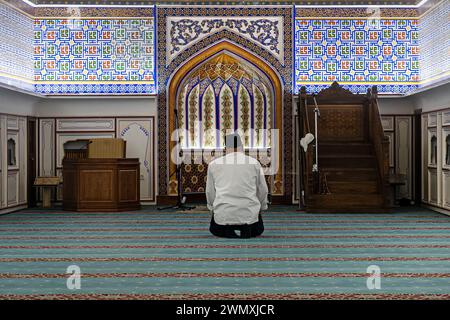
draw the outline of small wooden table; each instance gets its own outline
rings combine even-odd
[[[45,208],[50,208],[51,206],[51,189],[57,187],[61,182],[61,178],[56,176],[53,176],[49,177],[38,177],[35,179],[34,186],[37,187],[41,187],[42,191],[42,207]]]

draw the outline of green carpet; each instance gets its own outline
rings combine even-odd
[[[0,299],[265,299],[450,299],[450,217],[420,208],[407,208],[388,214],[304,214],[292,206],[273,206],[263,216],[266,229],[262,237],[251,239],[221,239],[210,235],[208,231],[210,216],[202,207],[191,212],[157,211],[155,207],[147,207],[141,211],[120,213],[76,213],[57,210],[27,210],[0,216]],[[67,287],[67,267],[77,265],[81,271],[81,288],[72,290]],[[367,285],[369,265],[377,265],[381,270],[380,289],[369,289]]]

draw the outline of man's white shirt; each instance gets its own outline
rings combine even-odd
[[[248,156],[241,152],[233,152],[210,162],[208,168],[206,190],[207,203],[208,209],[214,212],[214,219],[217,224],[224,225],[249,224],[257,222],[260,210],[267,210],[267,200],[268,188],[264,177],[264,173],[260,164],[256,159]]]

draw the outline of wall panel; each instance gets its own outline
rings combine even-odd
[[[443,173],[443,207],[447,209],[450,209],[450,172],[449,170],[445,170]]]
[[[6,147],[7,133],[6,116],[0,114],[0,151],[1,149],[0,156],[0,208],[5,208],[7,205],[7,177],[6,179],[7,173],[7,158]]]
[[[75,131],[91,131],[89,132],[96,131],[115,131],[115,118],[93,118],[89,119],[77,118],[70,118],[68,119],[56,119],[56,129],[58,132]]]
[[[385,132],[385,134],[388,138],[389,142],[389,164],[390,172],[394,173],[395,171],[395,133],[393,132]]]
[[[428,127],[428,115],[422,115],[422,121],[421,144],[421,159],[422,163],[421,167],[422,181],[422,201],[426,204],[429,200],[428,166],[428,141],[427,137]]]
[[[414,192],[415,188],[413,160],[414,156],[413,141],[414,137],[413,136],[413,116],[407,115],[383,115],[381,118],[384,131],[389,140],[389,161],[390,173],[401,175],[405,178],[405,185],[398,186],[397,198],[402,199],[409,199],[410,201],[414,201]]]
[[[443,209],[450,210],[450,108],[422,114],[422,171],[422,200],[425,204],[429,204]]]
[[[406,179],[406,184],[399,187],[399,197],[402,198],[413,199],[413,178],[412,169],[413,171],[412,162],[412,117],[408,116],[398,116],[395,120],[396,130],[395,134],[396,146],[395,145],[396,159],[395,170],[397,174],[404,175]]]
[[[28,146],[27,141],[27,117],[0,114],[0,210],[15,207],[19,205],[26,205],[27,201],[27,150]],[[8,148],[8,140],[10,140],[10,145]]]
[[[7,206],[10,207],[15,206],[19,204],[19,171],[8,171],[7,180]]]
[[[155,148],[154,143],[155,139],[154,118],[149,118],[145,119],[141,118],[119,118],[117,121],[117,136],[127,141],[127,157],[134,158],[139,158],[140,162],[140,176],[141,186],[140,184],[141,201],[155,201],[155,185],[154,181],[155,177]]]
[[[27,118],[20,118],[18,122],[19,128],[19,148],[18,152],[19,162],[19,203],[22,204],[27,202],[27,194],[28,190],[27,185],[27,176],[28,160],[27,153],[28,149],[27,136]]]
[[[428,170],[429,182],[429,202],[432,204],[437,205],[438,203],[438,197],[437,174],[437,170],[432,168]]]
[[[54,176],[55,172],[55,119],[39,119],[39,176]]]

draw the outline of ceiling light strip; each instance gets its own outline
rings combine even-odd
[[[418,4],[412,5],[413,4],[401,5],[324,5],[295,5],[295,7],[300,8],[337,8],[335,7],[344,8],[418,8],[425,4],[429,0],[421,0]],[[21,0],[32,7],[91,7],[95,7],[118,8],[118,7],[125,8],[154,8],[156,5],[125,5],[103,4],[36,4],[29,0]]]

